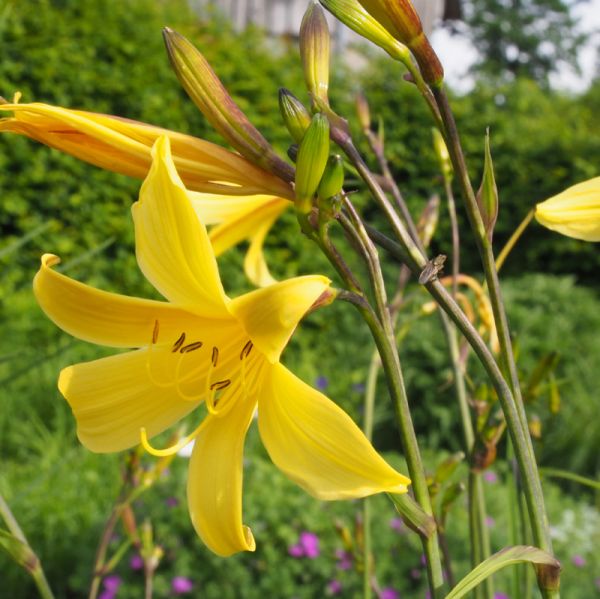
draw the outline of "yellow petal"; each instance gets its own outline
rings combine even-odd
[[[187,493],[189,510],[194,528],[207,546],[218,555],[228,556],[241,551],[255,551],[255,541],[249,528],[243,525],[242,516],[242,499],[243,453],[245,437],[255,408],[255,400],[251,397],[243,398],[241,393],[238,404],[222,418],[212,417],[196,440],[189,468]]]
[[[158,137],[167,134],[171,140],[174,160],[178,171],[185,184],[196,191],[242,195],[269,193],[292,199],[293,193],[289,185],[277,177],[257,167],[242,157],[217,145],[194,137],[138,122],[113,116],[63,108],[40,103],[13,104],[0,104],[0,111],[14,112],[14,117],[0,120],[0,130],[25,135],[49,146],[105,169],[139,178],[145,178],[151,164],[151,148]]]
[[[317,275],[294,278],[248,293],[231,301],[230,308],[231,314],[239,319],[253,342],[272,364],[277,362],[290,337],[301,319],[318,298],[329,288],[330,280],[325,277]]]
[[[210,323],[186,311],[165,302],[140,299],[102,291],[86,285],[57,272],[51,268],[59,262],[59,257],[46,253],[42,258],[42,265],[34,280],[33,287],[36,298],[40,306],[51,320],[65,331],[83,340],[102,345],[126,348],[139,347],[168,339],[173,341],[184,331],[192,328],[201,329]]]
[[[233,218],[239,217],[239,215],[250,213],[264,205],[273,201],[274,197],[265,195],[234,196],[193,192],[188,192],[193,207],[201,221],[206,225],[220,224]],[[215,253],[220,253],[215,250]]]
[[[94,452],[110,452],[119,451],[140,444],[140,427],[146,427],[149,437],[164,431],[195,408],[199,402],[186,401],[177,394],[174,386],[157,387],[148,375],[149,351],[145,349],[69,366],[61,372],[58,385],[61,392],[70,404],[77,422],[77,431],[80,442]],[[163,350],[154,349],[157,355],[151,357],[155,377],[161,379],[168,373],[166,364],[173,360],[169,347]]]
[[[326,397],[297,378],[281,364],[276,364],[268,369],[259,398],[259,429],[262,440],[273,462],[291,479],[315,497],[326,500],[356,498],[382,492],[405,493],[410,480],[396,471],[381,458],[360,430],[343,410]]]
[[[244,263],[245,272],[251,282],[260,287],[273,284],[275,281],[270,274],[263,255],[263,245],[267,234],[275,221],[290,204],[289,202],[280,198],[269,197],[268,200],[243,212],[233,215],[220,225],[214,228],[209,235],[215,252],[217,256],[245,239],[250,239],[251,242]]]
[[[565,235],[579,239],[596,242],[600,241],[600,176],[571,187],[559,194],[537,205],[535,215],[538,222],[550,229]]]
[[[195,214],[184,186],[176,171],[171,158],[168,137],[160,137],[153,150],[154,158],[151,170],[140,191],[140,199],[132,208],[135,224],[136,250],[138,262],[145,275],[161,294],[171,301],[204,316],[220,318],[228,316],[227,303],[218,272],[216,260],[205,228]]]

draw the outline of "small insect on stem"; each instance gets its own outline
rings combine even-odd
[[[422,271],[420,275],[418,280],[419,284],[424,285],[438,278],[438,275],[443,269],[447,256],[442,254],[437,256],[428,262],[425,267]]]

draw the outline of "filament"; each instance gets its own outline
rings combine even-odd
[[[197,437],[204,428],[208,422],[208,418],[205,418],[192,433],[181,439],[173,445],[164,449],[158,449],[151,446],[148,440],[146,428],[141,426],[140,433],[140,442],[146,452],[156,457],[167,457],[175,454]]]

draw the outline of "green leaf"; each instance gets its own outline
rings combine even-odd
[[[522,563],[530,563],[543,569],[545,574],[550,574],[551,581],[547,576],[543,576],[546,583],[558,585],[558,573],[560,569],[560,563],[555,558],[539,548],[528,546],[514,546],[503,549],[480,564],[458,583],[444,599],[458,599],[463,597],[487,578],[499,570],[511,565]]]

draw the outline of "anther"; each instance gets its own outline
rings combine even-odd
[[[183,344],[185,340],[185,332],[182,332],[182,333],[175,343],[172,349],[172,352],[175,353],[178,351]]]
[[[218,381],[210,385],[210,389],[211,391],[216,390],[221,390],[226,388],[231,384],[231,380],[229,379],[224,379],[226,380]]]
[[[248,341],[243,348],[240,354],[240,360],[244,360],[243,359],[248,357],[253,347],[253,345],[252,341]]]
[[[217,347],[213,347],[212,350],[212,354],[211,359],[213,367],[216,367],[217,365],[218,360],[219,356],[219,351]]]
[[[181,353],[188,353],[196,350],[201,348],[203,346],[203,342],[199,341],[188,344],[188,345],[181,347],[180,352]]]
[[[152,344],[156,344],[158,339],[159,329],[159,324],[158,320],[155,320],[152,336]]]

